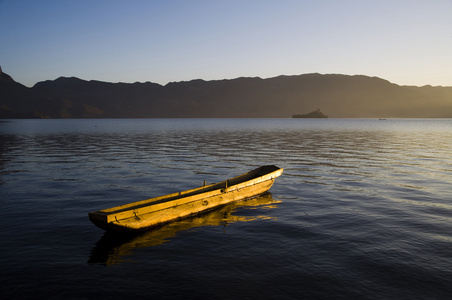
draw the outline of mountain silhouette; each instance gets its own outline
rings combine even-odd
[[[0,118],[182,118],[288,118],[295,114],[306,114],[319,108],[331,118],[348,118],[352,117],[369,118],[406,118],[452,118],[452,87],[431,87],[399,86],[381,78],[358,75],[353,76],[336,74],[307,74],[292,76],[281,76],[265,79],[257,78],[239,78],[227,80],[195,80],[169,83],[164,85],[149,82],[141,83],[113,83],[97,81],[88,81],[73,77],[61,77],[57,79],[40,82],[30,88],[16,82],[0,70]]]

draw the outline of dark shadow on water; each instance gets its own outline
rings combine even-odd
[[[235,215],[236,210],[240,208],[249,209],[259,207],[268,209],[275,208],[280,201],[274,200],[271,194],[268,193],[259,197],[240,201],[226,205],[214,210],[200,215],[169,223],[153,229],[144,232],[129,234],[124,233],[106,232],[96,244],[91,251],[88,264],[102,264],[107,266],[116,264],[127,261],[133,261],[129,258],[133,253],[134,249],[157,246],[167,242],[181,231],[185,231],[196,227],[213,226],[225,226],[237,222],[244,222],[267,219],[273,219],[273,217],[266,215],[251,215],[245,216]]]

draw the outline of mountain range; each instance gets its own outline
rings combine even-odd
[[[381,78],[358,75],[322,74],[307,74],[291,76],[280,76],[266,79],[258,78],[239,78],[227,80],[195,80],[169,83],[164,85],[149,82],[141,83],[112,83],[92,80],[88,81],[73,77],[62,77],[37,83],[30,88],[20,84],[0,69],[0,118],[203,118],[288,118],[295,114],[304,114],[319,109],[331,118],[452,118],[452,87],[412,86],[399,86]]]

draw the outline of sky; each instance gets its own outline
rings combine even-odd
[[[164,0],[160,1],[120,0],[0,0],[0,67],[18,82],[30,87],[39,81],[52,80],[62,76],[111,82],[152,82],[162,84],[196,79],[213,80],[253,77],[269,78],[281,75],[296,75],[310,73],[376,76],[400,85],[431,86],[452,86],[452,0],[255,0]]]

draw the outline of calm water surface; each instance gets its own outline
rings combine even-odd
[[[123,120],[6,120],[0,123],[0,237],[1,293],[4,298],[59,299],[65,298],[98,299],[129,299],[133,297],[163,299],[451,299],[452,289],[452,119],[397,120],[350,119],[127,119]],[[106,234],[88,221],[88,212],[200,186],[205,179],[209,183],[217,182],[265,164],[274,164],[285,169],[267,196],[230,205],[205,215],[175,223],[135,236],[118,236]]]

